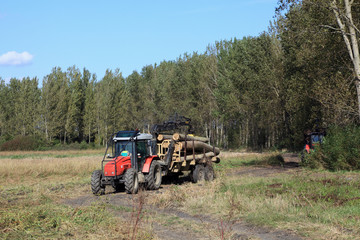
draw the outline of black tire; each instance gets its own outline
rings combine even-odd
[[[151,164],[150,166],[149,173],[145,176],[146,184],[146,188],[150,190],[155,190],[159,189],[161,184],[162,180],[161,166],[158,161],[154,160]]]
[[[195,183],[197,183],[205,180],[205,169],[203,165],[196,165],[195,168],[192,173],[192,181]]]
[[[91,188],[94,195],[101,195],[105,194],[105,186],[102,186],[101,183],[102,175],[102,171],[100,170],[96,170],[92,173],[91,180]]]
[[[210,165],[206,165],[205,168],[205,180],[208,181],[213,181],[215,176],[213,167]]]
[[[131,168],[126,170],[124,178],[125,178],[125,191],[129,194],[134,194],[138,192],[139,187],[139,183],[137,173],[135,169]]]

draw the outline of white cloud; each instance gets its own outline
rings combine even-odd
[[[15,51],[10,51],[0,56],[0,65],[26,65],[31,63],[33,58],[33,55],[25,51],[21,53],[19,53]]]

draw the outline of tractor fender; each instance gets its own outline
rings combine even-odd
[[[156,155],[152,155],[154,156],[150,156],[145,159],[145,161],[142,171],[144,173],[148,173],[150,169],[151,164],[153,160],[158,160],[158,156]]]

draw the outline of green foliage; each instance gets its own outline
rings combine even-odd
[[[308,155],[306,155],[303,164],[306,166],[313,168],[318,168],[320,167],[336,171],[341,170],[360,170],[360,127],[356,126],[349,126],[345,127],[334,127],[330,128],[328,134],[325,138],[323,144],[315,149],[315,151]]]
[[[158,64],[144,66],[140,72],[135,71],[125,79],[119,69],[107,70],[102,78],[98,79],[86,69],[81,70],[73,66],[64,71],[59,67],[53,68],[50,74],[44,77],[41,90],[37,78],[11,79],[8,84],[0,78],[0,138],[13,138],[18,135],[29,136],[40,135],[50,143],[57,141],[62,144],[86,141],[98,145],[104,145],[111,134],[117,131],[137,128],[147,133],[153,124],[162,122],[175,113],[190,117],[196,134],[209,137],[216,146],[233,149],[244,148],[258,150],[273,148],[302,149],[303,131],[307,129],[313,129],[317,118],[324,127],[331,125],[347,125],[359,123],[355,86],[353,82],[352,64],[342,36],[337,30],[337,22],[328,0],[280,0],[275,21],[271,24],[268,31],[256,36],[223,40],[209,45],[204,53],[185,53],[173,61],[164,61]],[[354,25],[359,26],[359,4],[353,3]]]

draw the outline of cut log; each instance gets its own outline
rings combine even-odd
[[[219,155],[220,153],[220,149],[216,147],[214,147],[206,143],[199,141],[187,141],[186,144],[186,150],[188,154],[191,154],[193,149],[196,151],[194,152],[215,152],[215,155]],[[181,150],[185,150],[185,142],[178,142],[178,148],[181,148]]]
[[[214,153],[213,152],[209,152],[204,154],[199,154],[195,155],[195,160],[200,160],[204,158],[205,157],[210,159],[210,160],[214,157]],[[186,160],[189,161],[194,159],[193,156],[194,155],[187,155]],[[183,161],[185,160],[185,157],[180,157],[180,160]]]
[[[186,138],[186,140],[190,140],[199,141],[207,143],[209,142],[209,139],[204,137],[191,136],[187,135]],[[174,139],[172,140],[179,141],[185,141],[185,135],[183,134],[175,133],[176,134],[173,134],[172,138]]]
[[[161,141],[166,140],[172,139],[172,137],[174,136],[170,135],[159,134],[157,138],[157,140],[161,142]]]

